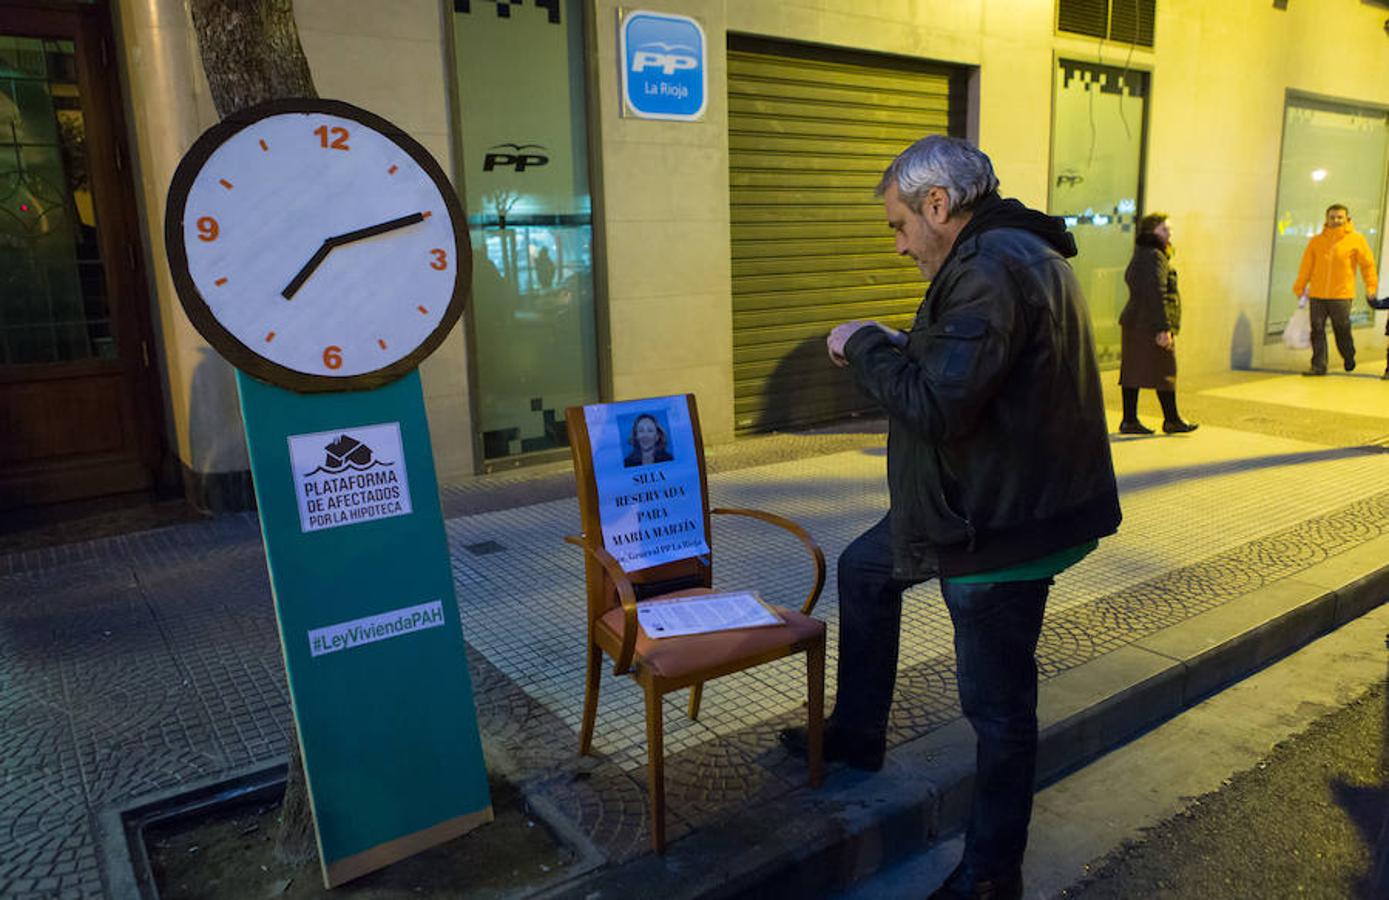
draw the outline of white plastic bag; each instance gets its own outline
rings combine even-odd
[[[1294,312],[1288,321],[1282,333],[1282,341],[1289,349],[1300,350],[1310,349],[1311,343],[1310,334],[1311,336],[1310,313],[1306,305],[1300,305]]]

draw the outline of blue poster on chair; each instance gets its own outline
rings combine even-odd
[[[673,396],[584,407],[590,439],[604,545],[627,572],[709,552],[704,526],[701,473],[685,396]]]

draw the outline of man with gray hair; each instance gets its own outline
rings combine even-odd
[[[1121,517],[1088,312],[1067,258],[1076,255],[1075,242],[1060,220],[999,197],[990,158],[964,140],[931,135],[910,146],[888,167],[878,188],[899,254],[912,257],[929,285],[909,333],[868,321],[836,326],[827,339],[830,360],[851,370],[859,385],[886,409],[889,419],[888,453],[889,513],[849,545],[838,560],[840,635],[836,705],[825,732],[825,757],[872,771],[883,766],[896,668],[903,590],[936,577],[954,626],[957,681],[962,709],[977,734],[976,781],[961,863],[932,897],[1021,898],[1021,868],[1031,810],[1037,751],[1037,643],[1051,581],[1117,529]],[[793,754],[805,751],[804,729],[789,729],[781,738]]]

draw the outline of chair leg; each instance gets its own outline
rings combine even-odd
[[[664,753],[663,748],[663,720],[662,699],[655,683],[646,683],[645,687],[646,697],[646,717],[648,752],[648,788],[650,807],[650,824],[653,850],[659,854],[664,853],[665,841]]]
[[[809,779],[811,787],[818,787],[822,784],[824,776],[823,751],[823,724],[825,657],[825,642],[821,640],[808,648],[806,657],[808,686],[808,749]]]
[[[703,682],[699,682],[691,686],[689,698],[688,713],[690,720],[697,722],[701,703]]]
[[[596,712],[601,680],[602,650],[591,642],[588,646],[585,694],[579,746],[579,755],[589,755],[596,719]]]

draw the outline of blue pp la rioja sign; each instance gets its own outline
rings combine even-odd
[[[622,61],[624,113],[641,118],[683,121],[694,121],[702,118],[707,106],[707,44],[702,26],[692,18],[673,14],[633,11],[622,16],[620,28],[620,52]]]

